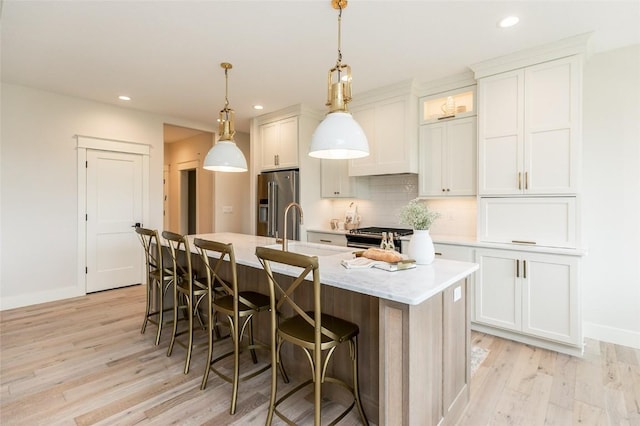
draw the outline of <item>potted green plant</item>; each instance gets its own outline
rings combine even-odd
[[[439,213],[429,209],[426,203],[417,198],[412,200],[406,205],[401,208],[399,218],[400,223],[411,226],[414,231],[410,239],[408,255],[415,260],[417,264],[431,264],[435,258],[435,252],[432,239],[429,233],[430,228],[434,221],[441,216]]]

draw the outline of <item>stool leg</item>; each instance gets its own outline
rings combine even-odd
[[[164,318],[163,319],[164,307],[164,300],[163,283],[159,281],[155,287],[154,285],[154,289],[158,295],[158,305],[159,303],[158,312],[158,327],[155,344],[156,346],[159,345]]]
[[[194,320],[193,307],[193,295],[192,293],[187,301],[188,329],[188,342],[187,353],[185,363],[184,374],[188,374],[189,370],[193,346],[193,324]]]
[[[150,311],[151,299],[150,293],[151,291],[149,279],[149,277],[147,273],[146,286],[146,306],[144,319],[141,330],[141,334],[145,333],[148,320]]]
[[[359,392],[358,355],[358,349],[357,336],[356,335],[350,343],[352,347],[352,361],[353,381],[354,397],[356,401],[357,408],[359,412],[361,419],[364,425],[369,425],[368,421],[364,412],[361,401]]]
[[[289,379],[286,373],[282,360],[280,352],[278,350],[277,359],[278,368],[283,379],[283,382],[287,384],[289,383]]]
[[[276,334],[275,327],[272,327],[271,346],[271,368],[272,372],[271,379],[271,390],[269,406],[268,413],[266,421],[266,425],[270,426],[272,423],[275,407],[276,398],[277,390],[277,365],[280,365],[277,360],[281,359],[279,355],[281,342],[276,343]],[[281,373],[284,373],[284,369],[283,371],[280,367]],[[288,377],[286,381],[288,384]]]
[[[233,320],[234,323],[231,331],[233,334],[232,336],[234,348],[234,364],[232,390],[232,396],[230,410],[231,415],[235,414],[237,401],[239,381],[239,350],[240,332],[242,329],[240,322],[241,321],[236,312],[234,315]]]
[[[253,325],[253,315],[250,315],[247,320],[249,321],[249,331],[248,329],[249,337],[249,343],[251,348],[250,351],[253,363],[257,365],[258,361],[255,349],[253,348],[254,344]]]
[[[173,287],[174,285],[173,298],[173,322],[172,333],[170,343],[167,352],[167,356],[171,356],[174,344],[175,344],[175,339],[177,330],[178,318],[178,308],[180,303],[179,300],[180,297],[176,288],[177,284],[174,279]]]
[[[210,305],[208,317],[209,317],[208,324],[208,351],[207,360],[205,364],[205,370],[202,381],[200,389],[204,390],[206,387],[210,371],[213,351],[214,337],[214,324],[216,324],[216,315],[211,307],[211,298],[210,301]]]
[[[314,350],[313,374],[314,386],[314,426],[321,426],[321,414],[322,392],[322,350]],[[319,345],[316,340],[316,349],[318,349]]]

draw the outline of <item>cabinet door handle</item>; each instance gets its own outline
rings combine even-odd
[[[527,273],[526,260],[523,260],[523,278],[527,279]]]
[[[525,172],[525,190],[528,190],[528,172]]]
[[[520,275],[520,262],[517,258],[516,260],[516,277],[517,279]]]
[[[518,172],[518,189],[521,190],[522,188],[522,173],[520,172]]]

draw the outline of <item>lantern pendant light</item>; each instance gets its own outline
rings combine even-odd
[[[224,62],[219,65],[225,70],[225,105],[219,114],[219,138],[215,145],[210,149],[204,160],[203,168],[211,171],[234,172],[244,172],[248,170],[246,160],[242,152],[238,147],[233,139],[235,134],[234,123],[234,110],[229,108],[228,93],[228,70],[232,68],[232,64]]]
[[[364,131],[348,111],[347,105],[351,100],[351,69],[349,65],[342,63],[341,40],[341,23],[342,11],[347,5],[347,0],[332,0],[332,7],[339,10],[338,21],[338,58],[335,66],[328,71],[328,96],[326,105],[329,110],[323,121],[317,127],[312,137],[309,153],[311,157],[327,159],[349,159],[365,157],[369,155],[369,145]]]

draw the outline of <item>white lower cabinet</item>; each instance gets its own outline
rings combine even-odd
[[[319,232],[307,230],[307,241],[313,243],[326,244],[330,245],[343,246],[347,247],[347,242],[346,238],[343,234],[339,234],[327,232]]]
[[[435,243],[434,246],[436,256],[440,258],[446,259],[463,261],[468,262],[474,262],[474,251],[473,247],[441,243]]]
[[[517,251],[478,248],[476,252],[476,261],[480,266],[475,281],[475,322],[485,325],[515,332],[524,336],[530,336],[578,347],[582,346],[580,304],[578,282],[578,258],[573,256]]]

